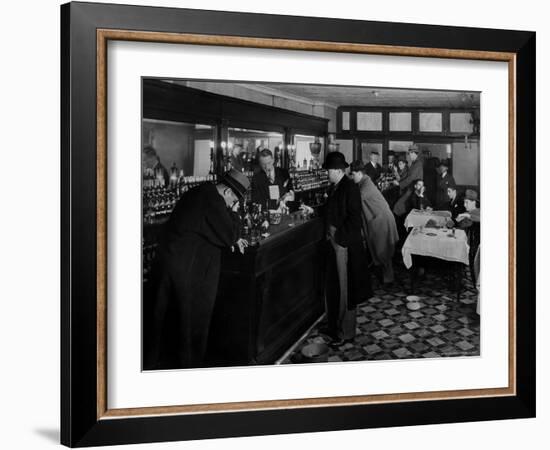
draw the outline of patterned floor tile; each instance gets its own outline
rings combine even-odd
[[[446,330],[446,327],[443,326],[439,324],[431,327],[430,328],[431,330],[437,333],[441,333]]]
[[[420,296],[421,310],[411,311],[407,308],[406,296],[411,295],[409,280],[409,275],[401,265],[395,265],[396,280],[405,280],[388,287],[383,286],[372,276],[374,296],[357,308],[357,334],[353,341],[339,346],[330,345],[329,338],[319,333],[318,329],[327,323],[320,323],[298,344],[293,352],[283,363],[295,363],[306,362],[301,355],[301,348],[310,343],[329,343],[328,362],[336,362],[375,360],[476,356],[480,355],[480,320],[475,311],[477,296],[465,271],[464,286],[458,302],[450,284],[445,278],[445,271],[437,267],[427,268],[425,277],[415,289],[414,294]]]
[[[403,347],[402,347],[393,351],[393,355],[394,354],[399,358],[403,358],[411,356],[412,354],[410,351]]]
[[[381,330],[380,330],[370,334],[377,339],[381,339],[385,338],[389,336],[385,331]]]

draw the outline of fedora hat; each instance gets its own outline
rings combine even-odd
[[[250,182],[247,176],[233,168],[227,172],[220,177],[220,182],[231,188],[234,193],[240,198],[243,198],[246,192],[250,187]]]
[[[331,152],[327,154],[325,162],[323,165],[323,169],[346,169],[349,165],[345,160],[345,156],[341,152],[335,151],[336,152]]]
[[[478,199],[478,192],[472,189],[466,189],[464,198],[468,200],[475,201],[479,200]]]
[[[416,144],[413,144],[408,148],[408,152],[413,152],[417,154],[419,154],[419,149],[417,145]]]

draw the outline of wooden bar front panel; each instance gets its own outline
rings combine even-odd
[[[324,312],[324,297],[325,243],[322,219],[317,218],[280,232],[257,247],[248,249],[244,255],[229,252],[224,253],[217,301],[211,328],[210,351],[213,365],[223,366],[257,364],[273,364]]]

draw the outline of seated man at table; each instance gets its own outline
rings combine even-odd
[[[259,162],[260,170],[255,173],[252,179],[251,186],[251,198],[253,203],[258,203],[264,207],[271,209],[276,209],[280,206],[285,207],[286,201],[294,201],[294,194],[292,181],[287,170],[278,167],[274,167],[274,160],[272,152],[268,149],[262,149],[259,154]]]
[[[475,287],[477,279],[474,268],[474,263],[475,257],[480,241],[480,210],[478,202],[478,195],[476,191],[468,188],[465,193],[464,204],[465,212],[458,214],[455,220],[457,227],[465,230],[467,234],[469,247],[469,260],[470,272],[473,286]]]
[[[459,201],[457,193],[456,185],[450,184],[447,188],[447,193],[448,201],[446,205],[443,209],[447,210],[451,212],[451,216],[453,220],[461,213],[465,212],[464,203]]]
[[[425,194],[425,190],[424,181],[421,179],[417,179],[414,183],[414,190],[408,200],[407,213],[413,209],[424,210],[424,209],[431,210],[431,204],[429,200]]]

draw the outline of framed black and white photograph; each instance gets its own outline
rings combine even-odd
[[[253,365],[480,356],[480,197],[480,92],[290,84],[271,84],[143,78],[142,85],[142,116],[143,370]],[[332,221],[345,231],[330,237]],[[337,193],[349,189],[352,203]]]
[[[534,297],[534,163],[535,34],[530,32],[69,2],[62,9],[62,444],[76,446],[151,442],[531,417],[535,415]]]

